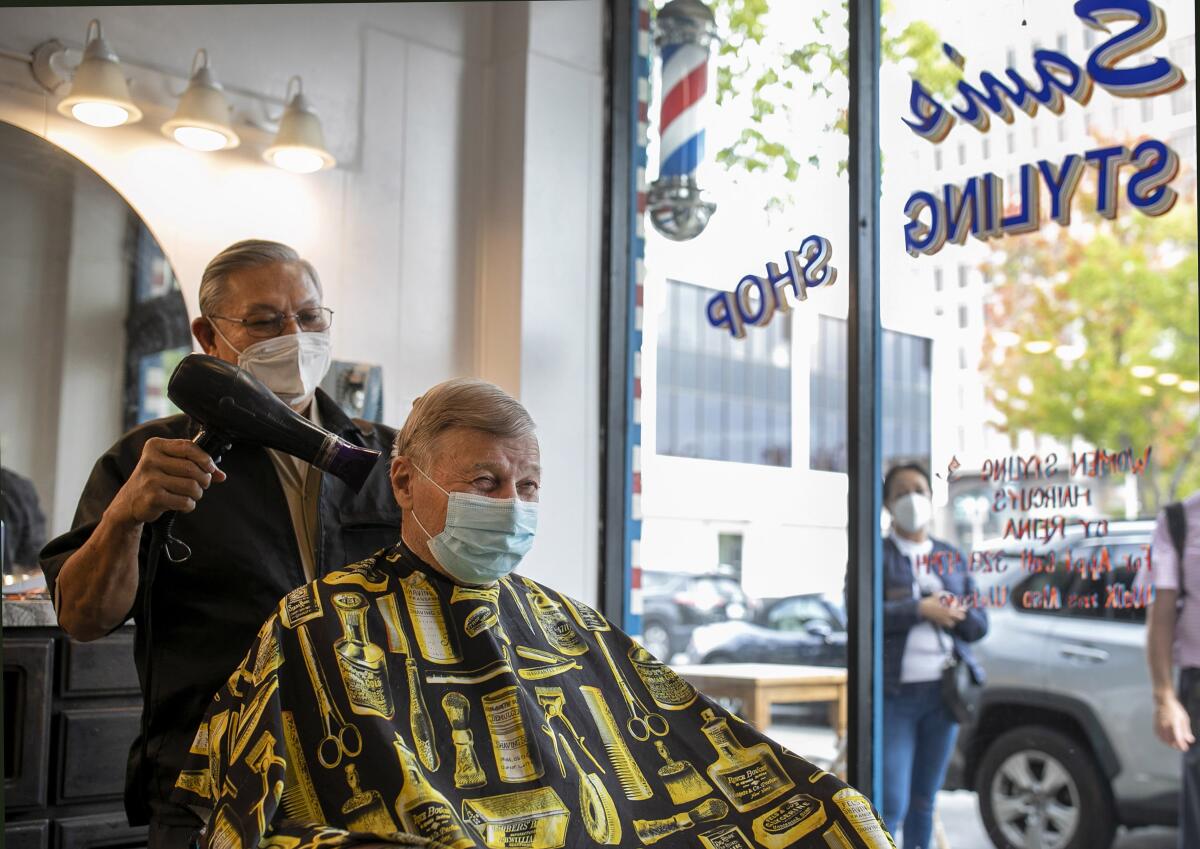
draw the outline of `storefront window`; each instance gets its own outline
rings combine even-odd
[[[1180,755],[1155,738],[1145,636],[1154,518],[1164,505],[1200,489],[1195,162],[1194,15],[1191,3],[1159,1],[1165,31],[1111,68],[1087,63],[1133,25],[1157,26],[1124,11],[1090,27],[1071,4],[1002,3],[947,7],[934,18],[925,2],[893,2],[884,27],[924,22],[946,46],[939,78],[915,68],[882,68],[879,125],[883,151],[881,301],[884,330],[928,335],[931,381],[923,418],[884,392],[884,430],[929,427],[919,468],[895,474],[885,497],[882,812],[903,846],[929,845],[939,828],[953,847],[1106,847],[1120,825],[1173,825],[1179,800]],[[942,693],[943,660],[953,652],[986,676],[977,712],[956,722]],[[1132,71],[1158,57],[1164,66],[1160,83],[1121,88]],[[937,281],[958,269],[954,308],[936,313]],[[1131,833],[1121,846],[1175,845],[1173,834]],[[946,146],[958,151],[960,167],[949,174],[938,170]],[[916,83],[922,111],[909,108]],[[1187,83],[1169,79],[1168,60]],[[884,345],[884,380],[892,365]]]
[[[768,314],[746,277],[780,280],[785,254],[814,234],[830,240],[834,266],[847,270],[847,37],[841,4],[757,4],[720,0],[712,4],[722,42],[710,61],[705,129],[708,150],[695,173],[715,211],[703,232],[680,240],[646,228],[641,324],[640,564],[643,632],[675,665],[741,662],[847,668],[847,571],[881,569],[882,740],[875,740],[878,804],[901,846],[1072,848],[1108,844],[1120,826],[1172,825],[1179,802],[1180,757],[1153,737],[1145,636],[1154,519],[1166,504],[1200,489],[1200,351],[1197,290],[1194,13],[1191,4],[1167,0],[1136,10],[1083,19],[1074,4],[1028,6],[1016,0],[940,9],[912,0],[888,4],[881,19],[879,326],[879,477],[892,470],[884,495],[882,563],[847,563],[848,503],[857,503],[849,448],[864,436],[848,410],[851,326],[844,278]],[[793,705],[774,710],[769,732],[795,750],[840,768],[846,750],[835,719]],[[942,694],[946,658],[957,657],[980,682],[974,709]],[[706,604],[680,581],[739,586],[745,598],[709,592]],[[1174,833],[1151,830],[1118,845],[1131,849],[1173,841]],[[1114,61],[1115,41],[1143,24],[1146,38]],[[1153,61],[1160,80],[1131,84],[1129,74]],[[648,182],[663,139],[650,121]],[[662,99],[657,63],[651,86],[651,115]]]

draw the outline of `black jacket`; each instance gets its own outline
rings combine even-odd
[[[173,534],[192,548],[192,558],[177,564],[161,557],[152,589],[152,645],[147,645],[143,612],[144,576],[151,549],[149,525],[143,534],[139,562],[142,579],[131,615],[136,623],[135,662],[143,689],[147,763],[142,763],[142,741],[133,743],[127,775],[126,808],[132,825],[143,823],[169,796],[197,727],[211,699],[242,660],[261,625],[285,594],[306,582],[286,499],[270,456],[258,445],[236,444],[221,458],[227,481],[212,485],[192,513],[177,516]],[[332,475],[322,475],[319,496],[316,568],[318,577],[393,544],[399,536],[400,515],[389,485],[389,452],[395,431],[381,425],[349,419],[328,396],[318,390],[317,400],[322,426],[352,443],[383,452],[362,490],[357,494]],[[188,417],[179,415],[145,423],[126,434],[97,462],[81,496],[71,531],[46,544],[40,560],[51,594],[62,563],[87,540],[114,496],[131,474],[149,437],[192,438],[199,429]],[[147,664],[153,663],[152,692],[145,693]]]
[[[914,574],[911,560],[901,552],[893,540],[889,537],[883,540],[884,626],[883,666],[885,695],[899,692],[902,661],[909,630],[922,620],[917,611],[919,600],[911,596]],[[935,539],[930,564],[941,580],[946,591],[960,598],[970,598],[976,589],[975,581],[969,573],[968,563],[953,547]],[[948,632],[953,639],[955,652],[967,665],[977,683],[984,683],[984,673],[967,644],[977,641],[986,634],[988,627],[987,613],[981,607],[970,606],[966,618]]]

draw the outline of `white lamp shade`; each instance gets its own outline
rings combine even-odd
[[[207,151],[235,148],[241,141],[230,125],[228,103],[220,86],[215,82],[210,69],[206,66],[197,71],[180,101],[174,114],[162,127],[163,134],[192,149]]]
[[[284,169],[300,173],[307,173],[334,166],[337,162],[327,150],[320,121],[302,93],[298,93],[290,102],[283,116],[274,142],[264,153],[265,160]]]
[[[86,46],[82,62],[75,71],[69,92],[56,107],[60,113],[96,127],[110,127],[140,121],[143,114],[133,101],[117,57],[102,36],[97,22],[96,35],[90,38]],[[89,37],[93,27],[89,23]]]
[[[141,120],[142,112],[133,102],[119,64],[110,60],[85,58],[76,71],[68,94],[58,105],[58,111],[68,117],[72,117],[95,126],[116,126]],[[118,120],[107,121],[100,118],[107,113]],[[123,110],[125,114],[120,118],[118,110]]]

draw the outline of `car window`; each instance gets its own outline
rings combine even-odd
[[[667,591],[676,577],[668,573],[643,571],[642,576],[642,588],[644,592],[649,592],[659,594]]]
[[[1062,615],[1066,610],[1066,596],[1075,575],[1063,568],[1053,571],[1043,571],[1033,573],[1019,584],[1013,594],[1013,604],[1018,610],[1039,615]]]
[[[1124,541],[1110,547],[1110,559],[1112,566],[1105,598],[1106,611],[1110,620],[1132,624],[1144,624],[1146,617],[1146,605],[1152,601],[1152,590],[1147,569],[1149,538]]]
[[[1065,615],[1074,618],[1143,623],[1145,619],[1145,604],[1149,599],[1139,574],[1145,570],[1147,539],[1126,537],[1078,541],[1055,551],[1054,570],[1034,573],[1020,583],[1013,595],[1013,605],[1025,612],[1046,615]]]
[[[784,600],[775,605],[767,615],[767,627],[781,631],[804,631],[810,621],[818,621],[827,623],[836,630],[836,622],[832,621],[828,610],[818,597],[801,597]]]
[[[717,577],[702,577],[693,579],[690,587],[691,591],[699,595],[718,598],[722,601],[728,603],[734,602],[745,603],[746,596],[740,585],[731,578]]]

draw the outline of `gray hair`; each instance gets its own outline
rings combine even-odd
[[[524,406],[501,388],[489,382],[472,378],[455,378],[436,385],[414,401],[413,408],[403,426],[396,435],[392,450],[393,459],[406,456],[425,466],[430,462],[434,444],[440,435],[451,428],[464,427],[483,431],[500,438],[517,438],[535,435],[535,424]]]
[[[198,298],[201,315],[208,317],[216,312],[219,302],[225,297],[228,276],[235,272],[278,263],[298,264],[305,272],[317,290],[318,294],[323,297],[323,291],[319,277],[313,265],[302,257],[291,247],[282,243],[266,240],[249,239],[237,242],[224,249],[209,262],[202,275]]]

